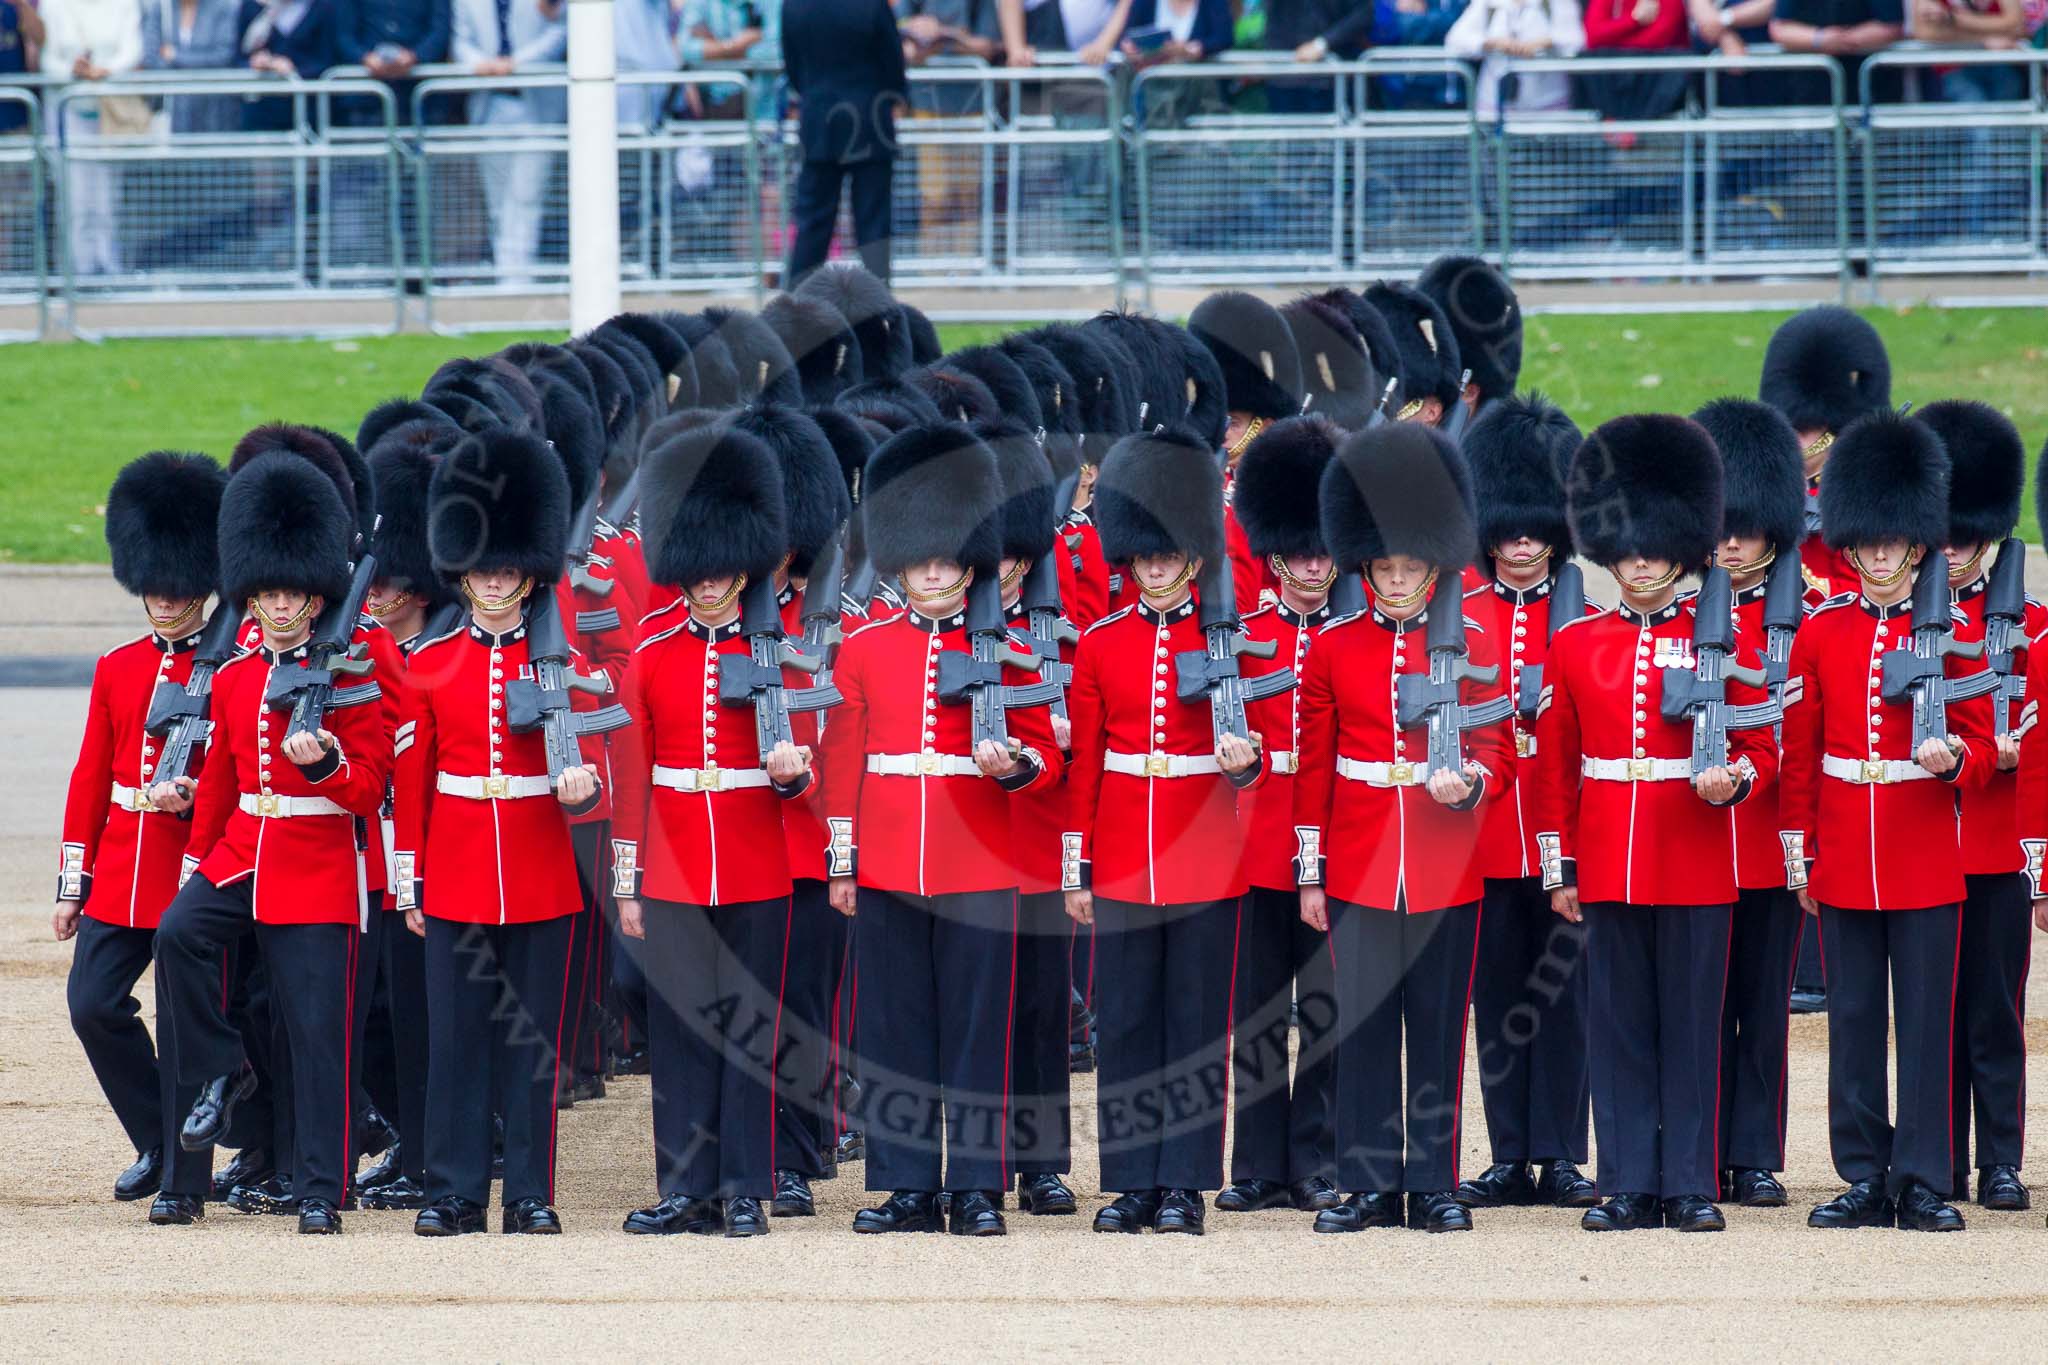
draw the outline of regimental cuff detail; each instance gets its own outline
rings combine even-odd
[[[88,897],[92,875],[84,867],[85,844],[78,842],[64,842],[61,847],[59,886],[56,899],[65,902],[84,902]]]
[[[857,847],[853,838],[852,819],[847,817],[829,817],[828,822],[827,873],[829,877],[850,877],[856,875],[857,861]]]
[[[1787,830],[1778,832],[1784,857],[1788,890],[1804,889],[1808,883],[1811,861],[1804,850],[1804,830]]]
[[[1536,835],[1543,886],[1544,890],[1557,890],[1576,886],[1576,859],[1562,855],[1560,834],[1550,832],[1543,832]]]
[[[1321,850],[1321,828],[1310,825],[1294,826],[1297,843],[1297,853],[1295,859],[1295,872],[1298,886],[1311,887],[1324,885],[1326,862]]]
[[[623,899],[635,899],[638,895],[637,885],[639,868],[637,842],[613,838],[611,842],[613,865],[614,896]]]
[[[2022,839],[2020,843],[2025,858],[2024,871],[2029,881],[2033,899],[2041,899],[2044,894],[2043,887],[2044,853],[2048,853],[2048,839]]]
[[[1061,836],[1061,889],[1065,892],[1091,889],[1091,861],[1084,856],[1084,834],[1077,832],[1063,832]]]
[[[393,885],[391,889],[395,899],[396,908],[400,911],[421,909],[421,882],[416,873],[416,854],[408,851],[393,851],[392,858]]]

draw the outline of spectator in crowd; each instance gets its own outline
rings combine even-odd
[[[631,72],[675,71],[680,65],[677,41],[670,28],[671,11],[667,0],[614,0],[614,37],[617,71],[622,75]],[[672,87],[659,84],[620,84],[616,90],[617,114],[621,136],[660,125]]]
[[[751,219],[756,213],[763,222],[780,221],[780,186],[772,176],[760,185],[758,204],[748,204],[739,188],[744,182],[743,153],[736,147],[684,147],[677,151],[675,176],[680,192],[676,251],[721,260],[751,252]],[[678,16],[678,47],[684,67],[745,61],[766,66],[780,62],[782,0],[683,0]],[[743,120],[751,106],[770,117],[778,74],[763,70],[747,82],[685,86],[681,95],[683,112],[691,119]]]
[[[1690,52],[1690,31],[1687,0],[1587,0],[1583,15],[1586,54],[1598,56]],[[1604,120],[1659,119],[1682,107],[1692,83],[1690,73],[1656,70],[1585,73],[1577,78],[1575,104],[1595,110]],[[1616,191],[1623,204],[1634,202],[1637,211],[1654,212],[1661,193],[1637,185]]]
[[[414,82],[410,78],[416,66],[448,62],[451,49],[452,17],[450,0],[335,0],[334,53],[339,64],[364,66],[373,78],[392,84],[399,120],[407,119]],[[347,102],[367,105],[361,110],[349,109],[349,122],[358,122],[367,114],[381,121],[381,112],[366,102]]]
[[[1116,36],[1116,47],[1134,67],[1173,63],[1200,62],[1232,47],[1235,35],[1230,0],[1132,0],[1122,30]]]
[[[96,83],[140,68],[143,56],[141,18],[137,0],[44,0],[39,12],[44,31],[39,47],[41,72],[49,76]],[[122,269],[118,245],[120,182],[118,166],[67,155],[65,216],[73,271],[80,275],[114,274]],[[138,134],[147,130],[148,107],[134,96],[74,99],[64,103],[60,133],[67,150],[100,137]]]
[[[1372,0],[1370,22],[1361,26],[1355,18],[1328,41],[1347,47],[1442,46],[1448,33],[1466,7],[1466,0]],[[1463,85],[1448,77],[1431,75],[1398,75],[1375,78],[1369,89],[1373,107],[1391,109],[1434,109],[1458,107],[1463,99]]]
[[[1352,58],[1372,41],[1375,7],[1372,0],[1267,0],[1261,45],[1270,50],[1290,53],[1295,60],[1304,64],[1320,62],[1330,57]],[[1267,111],[1278,114],[1331,113],[1335,106],[1335,83],[1328,78],[1274,79],[1264,83]]]
[[[1002,47],[998,0],[898,0],[895,7],[906,65],[918,67],[937,57],[969,57],[992,63],[1001,59]],[[911,150],[918,182],[918,218],[916,224],[898,223],[899,236],[977,220],[980,211],[981,151],[970,146],[925,145]],[[982,87],[976,83],[925,82],[911,88],[911,118],[926,121],[977,115],[983,110]],[[948,241],[927,243],[926,249],[943,255],[965,246]]]
[[[1446,36],[1444,46],[1455,56],[1480,62],[1476,91],[1476,109],[1481,118],[1495,118],[1504,104],[1515,112],[1541,112],[1568,109],[1571,104],[1570,77],[1562,72],[1517,73],[1504,101],[1502,83],[1508,61],[1520,57],[1575,57],[1586,47],[1586,36],[1578,0],[1472,0]]]
[[[750,62],[769,66],[781,60],[782,0],[682,0],[678,21],[679,49],[684,67],[727,62]],[[744,116],[744,86],[693,87],[689,96],[691,111],[696,117],[735,118]],[[752,90],[756,103],[764,106],[776,83],[773,73],[764,73],[754,78]]]
[[[1674,51],[1688,46],[1688,17],[1684,0],[1592,0],[1583,14],[1586,51],[1606,54],[1615,51]]]
[[[43,26],[32,0],[0,0],[0,78],[13,74],[21,74],[33,69],[36,58],[34,50],[42,42]],[[19,104],[0,104],[0,135],[19,132],[27,126],[27,110]]]
[[[216,70],[240,66],[240,0],[141,0],[144,65],[149,70]],[[182,96],[165,98],[172,133],[227,133],[240,127],[239,100],[233,96]]]
[[[1740,0],[1736,3],[1724,5],[1717,0],[1689,0],[1689,11],[1695,34],[1701,44],[1732,58],[1745,55],[1751,42],[1769,42],[1769,27],[1777,0]],[[1761,99],[1729,100],[1729,82],[1724,78],[1721,88],[1724,103],[1762,104],[1768,102]],[[1754,80],[1754,73],[1745,73],[1744,81]]]
[[[240,48],[252,70],[285,78],[316,79],[335,63],[335,0],[243,0],[238,22],[241,31]],[[243,128],[254,131],[280,131],[292,128],[295,112],[293,99],[278,97],[246,101],[243,108]]]
[[[563,0],[454,0],[452,49],[454,60],[482,77],[514,77],[530,66],[563,61],[567,42]],[[553,158],[547,152],[503,152],[482,157],[481,171],[490,220],[493,258],[500,283],[516,287],[530,285],[539,243],[545,194]],[[470,124],[512,127],[554,124],[566,122],[566,92],[560,89],[510,87],[472,92],[467,115]]]
[[[886,283],[890,277],[896,109],[908,99],[902,39],[887,0],[788,0],[783,9],[783,63],[789,87],[800,100],[798,136],[803,158],[797,181],[793,218],[795,231],[782,286],[791,290],[826,260],[836,225],[843,184],[850,183],[856,241],[865,267]]]
[[[1912,29],[1914,38],[1929,43],[2003,50],[2018,48],[2026,37],[2025,17],[2020,0],[1913,0]],[[2025,97],[2025,68],[2001,65],[1955,65],[1937,71],[1939,98],[1945,102],[1977,103],[2014,101]]]
[[[1768,29],[1771,39],[1793,53],[1821,53],[1837,58],[1843,68],[1845,100],[1855,102],[1858,97],[1860,73],[1864,58],[1903,40],[1905,33],[1902,0],[1778,0]],[[1793,99],[1800,103],[1828,103],[1831,98],[1829,82],[1819,74],[1788,79]],[[1872,94],[1880,101],[1895,101],[1899,96],[1900,84],[1895,74],[1875,87]]]
[[[1133,0],[1002,0],[1000,14],[1006,59],[1010,66],[1032,66],[1038,49],[1072,52],[1083,65],[1100,66],[1107,62],[1128,19]]]

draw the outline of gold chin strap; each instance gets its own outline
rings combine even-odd
[[[692,599],[690,603],[691,610],[698,614],[715,614],[723,612],[740,594],[747,584],[747,576],[743,574],[736,576],[730,588],[715,602],[707,604],[699,603]]]
[[[1528,568],[1547,561],[1553,556],[1553,548],[1546,546],[1543,550],[1535,554],[1521,558],[1502,556],[1496,550],[1492,555],[1496,562],[1512,568]]]
[[[1413,593],[1398,597],[1376,589],[1379,601],[1385,606],[1398,610],[1404,610],[1421,602],[1430,592],[1437,583],[1438,573],[1433,570]]]
[[[1266,427],[1268,420],[1255,416],[1249,422],[1245,430],[1236,443],[1225,447],[1229,463],[1234,465],[1239,457]]]
[[[1337,576],[1337,571],[1333,562],[1330,572],[1319,582],[1310,582],[1297,577],[1287,569],[1282,555],[1269,556],[1269,563],[1276,575],[1285,585],[1303,594],[1318,594],[1327,592],[1334,583]]]
[[[1756,559],[1747,563],[1735,566],[1728,571],[1733,575],[1747,575],[1768,569],[1775,561],[1778,552],[1776,546],[1772,546]]]
[[[1001,591],[1006,595],[1019,583],[1031,565],[1029,560],[1020,558],[1008,573],[1001,577],[1000,584]]]
[[[1898,582],[1915,567],[1918,561],[1910,554],[1897,570],[1887,575],[1876,575],[1865,569],[1856,550],[1852,548],[1844,556],[1862,578],[1879,587],[1889,587]]]
[[[1140,587],[1140,595],[1149,602],[1155,602],[1175,596],[1194,579],[1196,570],[1194,562],[1191,558],[1184,565],[1183,569],[1172,582],[1156,590]]]
[[[1802,449],[1802,460],[1810,479],[1824,462],[1824,458],[1836,440],[1834,432],[1824,432]]]
[[[413,601],[413,596],[409,591],[400,593],[382,605],[366,604],[365,609],[373,618],[381,619],[409,604]]]
[[[158,634],[168,636],[170,632],[181,630],[193,620],[203,607],[204,597],[194,599],[175,617],[169,620],[161,620],[152,614],[148,617]]]
[[[253,596],[248,599],[247,608],[249,614],[257,617],[259,624],[276,634],[288,634],[294,632],[311,617],[313,598],[309,595],[299,611],[288,622],[274,625],[260,609],[258,597]]]
[[[905,595],[914,603],[927,603],[947,600],[962,593],[971,584],[973,577],[972,570],[967,570],[951,584],[939,590],[927,592],[922,592],[910,587],[907,582],[904,586]]]
[[[1977,570],[1990,547],[1988,542],[1980,545],[1977,551],[1962,565],[1949,567],[1949,579],[1951,583],[1958,583],[1966,580]]]
[[[1625,584],[1628,590],[1639,595],[1659,592],[1675,583],[1683,574],[1683,565],[1674,565],[1667,573],[1651,583],[1639,586]]]
[[[1426,400],[1418,398],[1410,400],[1397,414],[1396,420],[1405,421],[1410,420],[1419,414],[1423,408]]]
[[[490,614],[504,611],[526,598],[532,590],[533,582],[531,578],[525,578],[513,592],[501,598],[495,599],[481,597],[471,589],[467,575],[461,581],[461,590],[465,598],[477,609]]]

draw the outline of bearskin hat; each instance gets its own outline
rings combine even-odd
[[[628,312],[616,315],[600,325],[600,330],[622,332],[634,338],[652,357],[662,378],[674,380],[677,392],[671,400],[666,383],[661,391],[664,404],[694,402],[695,379],[690,348],[685,340],[656,315]],[[687,397],[682,393],[686,389],[693,392]]]
[[[793,573],[807,576],[817,555],[822,552],[851,512],[850,498],[833,445],[817,422],[802,410],[764,403],[744,408],[733,421],[734,427],[760,439],[776,457],[783,477],[787,544]]]
[[[663,312],[655,315],[689,345],[698,382],[697,404],[706,407],[730,407],[745,401],[734,354],[714,323],[701,315],[676,312]]]
[[[1223,290],[1203,298],[1188,319],[1187,330],[1208,349],[1223,375],[1228,410],[1273,421],[1300,413],[1304,385],[1295,338],[1279,311],[1262,299],[1243,291]]]
[[[1803,310],[1777,328],[1765,349],[1758,398],[1783,412],[1797,431],[1825,430],[1839,435],[1853,420],[1867,412],[1890,404],[1891,373],[1885,344],[1869,321],[1846,308],[1830,305]]]
[[[910,365],[927,365],[940,358],[943,353],[943,346],[936,327],[922,310],[908,303],[898,303],[910,338]]]
[[[842,483],[853,505],[860,501],[860,482],[876,444],[870,423],[836,406],[810,409],[808,414],[829,443],[839,468]]]
[[[884,381],[898,379],[914,365],[930,361],[913,358],[913,335],[904,311],[885,283],[856,263],[828,263],[802,280],[793,292],[805,298],[816,298],[836,308],[856,333],[861,346],[866,377]],[[937,352],[935,341],[932,359]]]
[[[1387,382],[1394,381],[1399,391],[1403,375],[1401,350],[1386,317],[1360,294],[1345,287],[1334,287],[1310,298],[1343,309],[1366,348],[1375,373],[1375,391],[1372,395],[1372,405],[1376,409]]]
[[[943,358],[934,365],[911,370],[904,377],[904,385],[926,397],[937,410],[942,421],[967,425],[996,420],[1002,416],[1002,411],[987,385],[971,374],[953,367]]]
[[[635,380],[608,349],[589,340],[572,340],[563,347],[588,373],[595,393],[596,411],[609,443],[614,443],[634,429],[638,416],[638,392]]]
[[[1789,423],[1776,409],[1755,400],[1727,396],[1710,402],[1692,414],[1692,419],[1707,431],[1721,455],[1723,474],[1723,506],[1720,536],[1759,536],[1786,554],[1794,554],[1803,538],[1806,488],[1799,443]]]
[[[787,551],[789,539],[783,475],[774,453],[759,437],[732,424],[710,423],[670,437],[647,450],[642,475],[642,516],[649,576],[654,582],[680,587],[732,573],[760,581],[773,573]]]
[[[1614,418],[1592,431],[1573,454],[1566,481],[1569,523],[1577,550],[1598,565],[1611,566],[1634,556],[1668,560],[1683,570],[1701,570],[1714,553],[1722,518],[1723,481],[1720,457],[1707,431],[1691,419],[1669,414],[1637,414]]]
[[[348,514],[350,534],[366,529],[374,515],[374,497],[366,467],[352,444],[337,441],[333,434],[304,424],[270,423],[251,429],[239,441],[231,454],[226,470],[231,477],[264,453],[284,452],[311,464],[329,481],[341,497]]]
[[[625,376],[636,413],[665,388],[662,371],[651,350],[629,331],[601,326],[581,338],[584,344],[609,356]]]
[[[1339,569],[1347,571],[1388,556],[1407,555],[1451,574],[1460,571],[1477,557],[1478,541],[1470,476],[1457,444],[1438,429],[1413,423],[1391,423],[1349,435],[1323,472],[1319,493],[1323,537]]]
[[[764,400],[798,406],[804,401],[793,358],[773,329],[753,313],[733,308],[716,307],[703,309],[703,316],[713,324],[733,357],[742,401]]]
[[[958,349],[942,359],[941,366],[970,375],[982,382],[993,398],[1000,419],[1019,423],[1028,433],[1045,425],[1036,390],[1018,363],[1002,350],[990,344]]]
[[[373,448],[387,432],[401,425],[421,421],[442,425],[459,435],[461,429],[458,423],[438,406],[415,400],[393,398],[377,405],[361,420],[355,440],[358,449],[365,452]]]
[[[1130,386],[1137,402],[1131,430],[1147,430],[1162,424],[1179,422],[1188,411],[1187,370],[1176,340],[1162,328],[1147,325],[1157,321],[1122,309],[1102,312],[1083,325],[1084,329],[1120,346],[1131,362],[1122,372],[1130,377]]]
[[[1000,516],[1002,553],[1006,557],[1036,560],[1051,551],[1057,531],[1054,470],[1033,432],[1014,419],[1005,419],[976,428],[976,432],[994,455],[1003,494]]]
[[[840,393],[864,380],[863,361],[857,336],[837,310],[823,300],[784,294],[770,300],[761,313],[762,320],[776,333],[795,360],[804,401],[812,406],[832,402]]]
[[[1214,449],[1221,450],[1229,423],[1230,401],[1221,366],[1209,350],[1186,329],[1168,323],[1156,323],[1171,334],[1171,340],[1179,352],[1185,372],[1184,387],[1187,403],[1180,422],[1208,440]]]
[[[543,373],[536,376],[543,403],[543,429],[568,477],[572,506],[580,507],[599,485],[599,478],[610,449],[596,412],[570,384]]]
[[[1334,303],[1315,297],[1302,297],[1287,304],[1279,310],[1293,335],[1300,358],[1307,411],[1327,418],[1341,428],[1354,431],[1367,425],[1379,397],[1375,371],[1365,346],[1347,314]]]
[[[1222,511],[1222,487],[1215,449],[1197,434],[1181,426],[1134,433],[1118,441],[1103,462],[1095,490],[1095,516],[1106,559],[1120,563],[1145,556],[1181,553],[1211,561],[1225,553]]]
[[[567,382],[596,410],[599,402],[596,386],[589,369],[582,359],[565,346],[542,342],[522,342],[509,345],[497,353],[498,357],[527,375],[538,385],[538,375],[544,374]]]
[[[504,428],[471,435],[444,456],[429,485],[428,540],[435,569],[452,582],[471,570],[509,569],[546,587],[565,571],[568,535],[572,512],[569,483],[561,461],[537,434]]]
[[[1525,535],[1553,547],[1560,562],[1572,553],[1573,542],[1566,507],[1566,477],[1573,456],[1583,437],[1573,420],[1539,392],[1525,395],[1510,394],[1488,405],[1464,434],[1462,448],[1472,476],[1477,512],[1477,531],[1483,551]]]
[[[871,380],[841,395],[835,406],[842,410],[885,427],[893,434],[916,425],[936,424],[944,420],[936,403],[919,390],[900,380],[884,381]]]
[[[872,454],[863,481],[861,515],[870,562],[885,577],[931,559],[950,559],[983,576],[997,572],[1002,554],[1000,513],[1004,494],[993,453],[963,424],[945,423],[911,428],[890,438]]]
[[[1322,474],[1347,434],[1328,418],[1314,414],[1280,420],[1261,432],[1239,459],[1232,491],[1232,505],[1254,556],[1309,557],[1326,552],[1318,508]]]
[[[1941,440],[1950,461],[1949,530],[1945,544],[1955,546],[1993,544],[2010,535],[2018,521],[2024,484],[2026,455],[2022,438],[2013,423],[1993,406],[1970,400],[1940,400],[1917,409],[1912,416],[1932,429]]]
[[[211,458],[202,455],[158,450],[129,463],[118,473],[107,496],[104,529],[116,581],[133,596],[156,595],[177,599],[202,598],[220,586],[217,538],[220,505],[228,476]]]
[[[1439,399],[1446,411],[1461,397],[1463,365],[1457,337],[1442,309],[1431,298],[1408,286],[1380,281],[1366,290],[1365,299],[1384,316],[1393,334],[1400,356],[1400,402],[1403,407],[1431,397]]]
[[[436,571],[428,541],[428,505],[432,476],[447,453],[464,438],[462,433],[431,422],[408,422],[389,431],[369,452],[377,492],[379,520],[371,544],[379,578],[401,587],[432,604],[448,597],[447,584]]]
[[[1887,405],[1854,420],[1838,436],[1831,449],[1819,495],[1823,540],[1838,551],[1898,537],[1936,551],[1948,543],[1951,461],[1941,438],[1929,424],[1894,413]]]
[[[1439,257],[1423,270],[1415,288],[1436,302],[1448,320],[1455,337],[1462,366],[1470,369],[1482,403],[1512,394],[1519,380],[1523,354],[1523,319],[1516,294],[1500,271],[1477,256],[1452,254]]]
[[[1066,366],[1035,336],[1014,333],[998,344],[999,351],[1015,364],[1031,388],[1037,405],[1040,426],[1050,435],[1078,437],[1082,430],[1082,408],[1075,378]]]
[[[324,439],[336,450],[349,473],[353,496],[352,507],[359,533],[367,533],[375,518],[375,494],[373,477],[363,452],[347,436],[323,427],[308,425],[307,430]]]
[[[457,358],[443,362],[432,374],[421,391],[423,400],[440,406],[443,396],[468,400],[490,413],[493,424],[538,426],[541,419],[539,398],[530,382],[515,367],[495,357]],[[457,417],[467,427],[474,429],[471,419]]]
[[[1072,377],[1076,387],[1082,459],[1097,465],[1117,439],[1137,429],[1136,397],[1123,378],[1132,371],[1127,352],[1120,345],[1113,348],[1105,332],[1059,323],[1026,334],[1029,339],[1044,347]]]
[[[350,571],[351,512],[337,486],[309,461],[285,450],[271,449],[247,459],[229,479],[221,495],[217,527],[222,601],[239,604],[267,590],[294,590],[334,600],[346,592]]]

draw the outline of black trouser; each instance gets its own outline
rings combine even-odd
[[[1009,1121],[1006,1091],[1017,921],[1014,890],[919,896],[861,888],[856,929],[865,984],[860,999],[863,1092],[857,1121],[866,1133],[865,1188],[885,1191],[1003,1190],[1010,1181]]]
[[[781,1043],[781,985],[791,928],[790,901],[778,899],[709,907],[653,900],[644,901],[643,965],[649,989],[649,1044],[658,1188],[662,1197],[680,1194],[697,1198],[770,1197],[778,1164],[776,1106],[786,1058]]]
[[[1068,1060],[1068,1023],[1071,989],[1069,944],[1071,920],[1066,916],[1062,891],[1019,895],[1015,997],[1010,1056],[1013,1151],[1015,1168],[1025,1176],[1071,1171],[1071,1091]]]
[[[2030,962],[2032,928],[2029,886],[2023,873],[1967,876],[1967,897],[1961,909],[1961,945],[1956,978],[1953,1097],[1953,1160],[1956,1173],[1970,1169],[1969,1133],[1973,1110],[1976,1129],[1975,1165],[1979,1170],[1999,1165],[2021,1165],[2025,1111],[2024,995]]]
[[[291,1058],[289,1081],[278,1075],[276,1108],[292,1113],[292,1147],[276,1154],[281,1170],[288,1159],[296,1195],[340,1203],[352,1165],[348,1056],[352,1026],[349,997],[354,983],[356,924],[281,925],[256,923],[255,942],[264,959],[273,1016],[282,1020]],[[248,879],[220,889],[195,874],[167,909],[156,935],[159,1023],[168,1018],[176,1085],[165,1115],[166,1153],[179,1152],[164,1186],[166,1192],[206,1196],[211,1174],[211,1152],[182,1153],[177,1133],[204,1083],[239,1070],[246,1058],[242,1037],[228,1019],[225,956],[251,923],[251,891]]]
[[[1719,1187],[1717,1127],[1721,1029],[1731,925],[1731,906],[1652,906],[1605,902],[1583,905],[1587,937],[1592,1112],[1598,1148],[1598,1184],[1603,1194],[1716,1197]]]
[[[1501,1163],[1566,1160],[1582,1164],[1588,1160],[1589,1095],[1585,929],[1554,914],[1539,876],[1485,880],[1473,997],[1474,1035],[1492,1162]]]
[[[1171,1188],[1205,1191],[1221,1187],[1227,1098],[1231,968],[1238,904],[1236,899],[1158,906],[1097,898],[1095,902],[1099,1058],[1097,1119],[1102,1188],[1113,1193]]]
[[[607,893],[602,902],[605,925],[605,969],[603,976],[605,1012],[618,1026],[617,1042],[623,1052],[634,1052],[647,1047],[648,1019],[647,986],[640,962],[640,943],[619,933],[615,898]]]
[[[72,1028],[116,1117],[139,1155],[158,1147],[165,1141],[164,1100],[156,1050],[132,992],[136,982],[150,968],[155,930],[122,927],[82,915],[78,922],[73,959],[67,982],[67,1001]]]
[[[1233,1182],[1256,1179],[1292,1184],[1317,1176],[1335,1179],[1335,1143],[1332,1092],[1336,1066],[1338,1019],[1329,937],[1301,920],[1297,890],[1254,887],[1241,900],[1236,937],[1236,957],[1232,991],[1232,1077],[1233,1133],[1230,1173]],[[1289,1008],[1299,1002],[1299,1058],[1290,1089]]]
[[[1721,1168],[1785,1170],[1789,995],[1805,916],[1792,890],[1774,888],[1740,891],[1734,907],[1726,991],[1722,1012],[1719,1132]]]
[[[893,155],[880,154],[853,163],[805,159],[797,176],[792,216],[796,229],[783,281],[785,289],[792,289],[826,260],[838,218],[842,181],[850,181],[855,238],[864,267],[886,283],[891,274]]]
[[[833,984],[832,1005],[835,1034],[829,1083],[830,1093],[829,1130],[835,1143],[841,1133],[859,1130],[859,1121],[845,1111],[848,1083],[857,1084],[860,1074],[858,1044],[858,936],[848,918],[842,916],[837,936],[838,956]]]
[[[598,1016],[602,986],[600,941],[607,930],[601,908],[609,847],[609,821],[598,821],[570,826],[570,830],[583,906],[573,918],[568,961],[570,1000],[564,1043],[564,1059],[573,1064],[562,1068],[561,1084],[566,1088],[576,1080],[601,1075],[604,1069],[603,1042]]]
[[[377,980],[382,968],[384,941],[389,931],[405,932],[400,915],[387,917],[380,893],[375,896],[365,926],[353,944],[356,969],[350,996],[351,1026],[349,1061],[352,1095],[351,1110],[360,1119],[371,1101],[365,1084],[365,1047]]]
[[[827,1080],[834,1029],[831,1018],[833,982],[842,945],[834,930],[844,917],[830,907],[826,883],[815,879],[795,879],[790,899],[786,970],[779,961],[768,984],[780,986],[782,1010],[775,1119],[775,1158],[777,1166],[816,1179],[824,1174],[823,1154],[834,1141],[831,1096]]]
[[[1457,1185],[1464,1045],[1480,915],[1478,903],[1413,914],[1332,900],[1329,904],[1335,987],[1342,1040],[1338,1049],[1335,1119],[1338,1185],[1353,1192],[1448,1192]]]
[[[567,966],[573,915],[520,924],[475,925],[427,917],[424,961],[429,1043],[426,1119],[426,1191],[431,1200],[457,1196],[481,1205],[488,1201],[492,1164],[492,1114],[501,1116],[504,1128],[504,1205],[535,1197],[553,1204],[556,1149],[555,1092],[568,1061],[562,1051],[572,1000]]]
[[[425,979],[425,939],[409,930],[401,917],[387,926],[381,942],[382,969],[392,1038],[396,1107],[390,1115],[401,1134],[401,1172],[417,1182],[424,1182],[426,1151],[426,1114],[429,1060],[429,1026]]]
[[[1808,916],[1803,922],[1794,976],[1794,988],[1824,995],[1826,990],[1826,971],[1818,916]]]
[[[1941,1195],[1950,1194],[1953,1159],[1950,1133],[1955,981],[1961,942],[1961,916],[1956,905],[1897,911],[1846,910],[1822,905],[1821,928],[1826,953],[1829,1006],[1829,1114],[1831,1147],[1838,1174],[1846,1181],[1884,1180],[1892,1196],[1915,1180]],[[1896,1124],[1888,1117],[1888,1001],[1896,999],[1898,1038]]]

